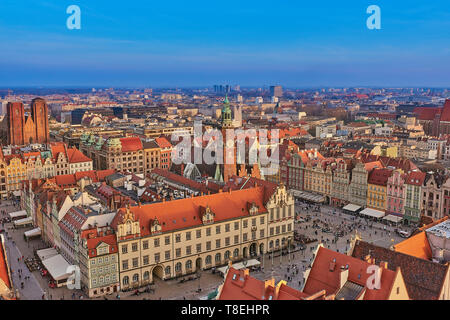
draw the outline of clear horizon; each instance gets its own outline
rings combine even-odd
[[[267,0],[229,1],[225,4],[201,0],[189,3],[176,0],[169,3],[157,2],[138,2],[116,3],[104,0],[92,1],[80,0],[61,3],[57,1],[30,1],[21,7],[14,0],[1,0],[0,5],[0,87],[139,87],[180,88],[209,87],[215,84],[226,84],[256,87],[278,84],[288,88],[349,87],[443,88],[450,87],[450,55],[449,44],[450,10],[441,1],[399,0],[394,2],[386,0],[353,0],[342,3],[326,0],[315,3],[308,1],[282,1],[277,3]],[[381,8],[381,30],[369,30],[366,25],[367,7],[374,4]],[[65,24],[69,16],[65,10],[73,3],[81,8],[81,30],[69,30]]]

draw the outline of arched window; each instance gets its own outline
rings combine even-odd
[[[129,277],[127,276],[126,275],[123,279],[123,285],[125,286],[129,284]]]
[[[165,269],[165,274],[168,276],[170,276],[171,272],[171,270],[170,266],[167,266]]]
[[[137,273],[133,275],[133,282],[138,282],[139,280],[139,276]]]
[[[186,269],[188,270],[192,269],[192,261],[190,260],[189,259],[186,263]]]
[[[235,249],[233,252],[233,257],[236,258],[239,256],[239,249]]]
[[[230,258],[230,254],[231,255],[230,251],[227,250],[224,255],[224,259],[227,260],[231,259]]]
[[[271,250],[273,247],[273,243],[274,245],[273,239],[271,242],[270,240],[269,247]]]
[[[280,243],[279,239],[277,239],[275,244],[277,248],[279,247]]]
[[[220,263],[221,261],[221,254],[219,253],[218,252],[215,256],[215,261],[216,263]]]
[[[149,271],[145,271],[147,272],[144,272],[143,278],[144,280],[148,280],[149,278]]]
[[[182,265],[179,261],[175,266],[175,271],[177,272],[181,272],[182,270]]]
[[[207,265],[211,264],[212,260],[211,256],[209,255],[208,255],[205,260],[205,262]]]

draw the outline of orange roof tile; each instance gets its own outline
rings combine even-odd
[[[3,245],[2,238],[0,238],[0,280],[2,280],[8,288],[12,288],[9,276],[9,270],[7,262],[6,253],[6,251]]]
[[[168,148],[172,148],[172,144],[164,137],[158,137],[160,138],[156,138],[155,140],[159,147],[163,149]]]
[[[75,148],[71,148],[67,150],[69,163],[72,163],[89,162],[93,160],[91,159],[85,155],[79,150]]]
[[[368,273],[368,268],[371,264],[365,261],[340,253],[330,250],[320,246],[307,279],[303,292],[307,294],[313,294],[321,290],[326,290],[327,295],[336,294],[340,289],[341,268],[348,266],[348,276],[347,280],[364,288],[362,300],[386,300],[389,296],[394,281],[396,277],[396,272],[383,268],[381,275],[380,289],[371,289],[366,286],[368,279],[373,273]]]
[[[311,296],[288,286],[283,282],[281,282],[275,287],[275,280],[272,279],[267,281],[259,280],[249,275],[248,269],[244,270],[237,270],[231,266],[228,271],[218,299],[221,300],[305,300]],[[319,295],[318,299],[323,298],[323,295]]]
[[[177,200],[167,201],[131,207],[129,210],[134,214],[135,219],[139,219],[141,226],[141,236],[150,234],[150,223],[157,219],[162,227],[162,232],[166,232],[181,229],[202,225],[201,213],[208,206],[215,215],[215,221],[221,221],[249,215],[248,207],[248,203],[255,203],[258,207],[260,213],[268,211],[263,204],[264,190],[263,186],[255,188],[247,189],[237,191],[223,192],[215,194]],[[127,209],[123,208],[118,211],[111,224],[115,228],[118,224],[123,223],[123,218]]]
[[[427,233],[423,231],[395,245],[394,248],[395,251],[419,258],[427,260],[432,260],[432,251],[426,234]]]
[[[132,152],[136,151],[143,150],[143,147],[141,139],[137,137],[126,137],[124,138],[120,138],[120,140],[122,147],[122,152]]]

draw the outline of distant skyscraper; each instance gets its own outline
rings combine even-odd
[[[229,85],[214,85],[214,92],[217,93],[230,93],[231,91],[231,86]]]
[[[282,92],[282,87],[280,86],[271,86],[270,88],[270,92],[271,96],[280,97],[281,97],[283,93]]]

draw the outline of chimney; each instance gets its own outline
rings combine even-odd
[[[330,262],[329,267],[329,271],[331,272],[335,271],[336,263],[336,259],[334,259]]]
[[[341,289],[347,281],[348,279],[349,271],[348,267],[341,267],[340,273],[340,277],[339,279],[340,283],[339,284],[339,288]]]

